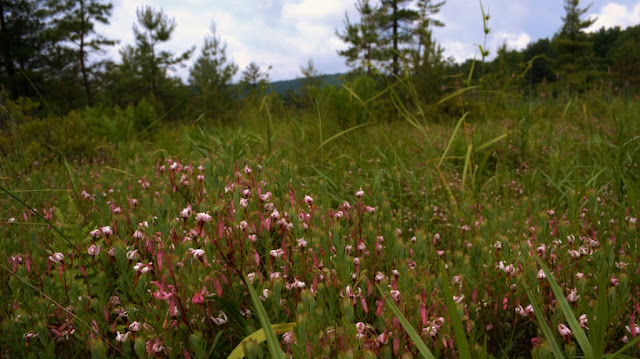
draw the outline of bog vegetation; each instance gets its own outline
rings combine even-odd
[[[190,72],[189,84],[168,75],[168,69],[193,55],[158,51],[159,44],[169,40],[176,24],[156,8],[139,8],[135,45],[123,48],[121,62],[88,63],[88,52],[114,43],[93,32],[93,22],[108,22],[111,6],[102,1],[4,1],[0,153],[0,348],[2,357],[149,357],[440,358],[566,358],[640,357],[640,248],[638,240],[640,203],[640,103],[638,99],[638,27],[583,32],[590,25],[577,1],[565,1],[564,25],[552,39],[537,40],[521,52],[501,47],[494,61],[487,61],[488,50],[480,46],[480,59],[459,65],[445,59],[430,33],[441,5],[426,1],[357,2],[361,22],[347,20],[337,35],[350,46],[341,54],[355,69],[336,84],[325,84],[311,61],[303,68],[298,90],[271,92],[267,72],[254,63],[244,70],[240,84],[230,83],[239,68],[227,58],[225,46],[213,28]],[[483,14],[486,35],[490,36],[488,15]]]

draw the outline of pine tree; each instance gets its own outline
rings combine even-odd
[[[355,6],[360,15],[360,23],[352,23],[347,14],[345,16],[345,29],[341,32],[336,31],[336,35],[343,41],[349,45],[348,49],[338,51],[338,54],[345,57],[348,65],[363,70],[369,75],[372,68],[374,68],[381,57],[382,40],[379,28],[380,18],[380,8],[375,7],[370,4],[369,0],[358,0]]]
[[[195,49],[193,48],[176,57],[172,52],[164,50],[159,51],[157,47],[162,43],[169,41],[176,27],[175,19],[170,19],[164,14],[162,10],[158,11],[148,6],[137,9],[137,19],[141,27],[134,25],[133,29],[135,37],[136,48],[130,49],[125,48],[122,52],[123,61],[133,61],[132,65],[144,82],[148,92],[153,95],[157,95],[159,82],[166,78],[166,73],[171,67],[180,63],[188,59]],[[129,59],[125,59],[128,55]]]
[[[111,14],[113,5],[109,2],[104,3],[99,0],[60,0],[51,3],[54,14],[54,30],[57,34],[63,61],[69,62],[69,58],[74,59],[71,63],[74,67],[72,71],[79,71],[88,105],[93,106],[93,92],[91,84],[91,78],[97,64],[88,64],[88,58],[91,52],[97,53],[104,52],[104,47],[115,45],[116,41],[108,39],[95,32],[95,23],[109,24],[109,18]]]
[[[261,71],[260,66],[254,62],[251,62],[245,69],[242,73],[242,78],[241,82],[247,86],[252,89],[257,87],[260,83],[264,82],[268,78],[268,74]]]
[[[432,17],[438,13],[445,2],[434,3],[430,0],[419,0],[417,5],[419,16],[414,31],[414,42],[412,47],[408,51],[411,74],[415,85],[423,100],[431,100],[439,91],[441,83],[441,76],[444,71],[445,64],[443,57],[444,49],[436,43],[433,37],[433,27],[441,27],[445,24],[438,20]]]
[[[415,30],[415,22],[420,19],[420,14],[417,10],[413,9],[408,6],[414,0],[381,0],[382,6],[380,20],[380,27],[382,35],[382,42],[390,45],[384,53],[384,57],[383,61],[388,67],[390,62],[391,73],[397,77],[400,75],[400,69],[401,61],[406,61],[407,51],[407,45],[411,44]]]
[[[211,34],[205,38],[203,47],[200,55],[190,70],[189,83],[199,91],[200,107],[204,109],[206,115],[210,118],[218,116],[228,108],[231,101],[229,86],[232,79],[238,70],[238,66],[227,58],[226,51],[226,43],[223,43],[220,37],[216,36],[216,31],[215,24],[211,24]]]
[[[36,94],[32,84],[40,86],[45,73],[47,59],[45,51],[49,46],[46,22],[48,14],[44,1],[34,0],[30,1],[22,0],[0,0],[0,78],[3,84],[6,84],[11,96],[15,98],[22,96],[32,96]]]
[[[555,40],[555,50],[557,54],[556,63],[556,67],[558,72],[570,87],[574,89],[585,84],[594,73],[590,60],[593,56],[592,44],[588,39],[584,30],[592,24],[596,19],[581,20],[582,16],[589,10],[590,6],[583,8],[579,8],[580,0],[565,0],[565,7],[566,15],[562,18],[563,25]]]

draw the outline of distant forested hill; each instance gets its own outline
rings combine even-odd
[[[282,96],[285,96],[289,90],[296,93],[301,93],[305,82],[305,78],[297,78],[297,79],[277,81],[270,84],[270,89],[275,92]],[[317,80],[320,84],[320,86],[333,85],[339,85],[343,82],[341,78],[342,74],[330,74],[326,75],[321,75],[314,78],[314,82]]]

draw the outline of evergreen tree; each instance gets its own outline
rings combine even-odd
[[[266,81],[268,77],[267,73],[261,71],[260,66],[254,62],[251,62],[245,69],[242,73],[242,78],[241,82],[246,86],[251,89],[256,88],[260,84]]]
[[[438,93],[441,86],[441,77],[444,71],[445,65],[443,57],[444,49],[436,43],[433,37],[433,27],[441,27],[445,24],[433,18],[433,16],[438,13],[445,2],[443,1],[435,4],[430,0],[419,0],[417,4],[419,17],[414,30],[414,40],[413,47],[408,50],[411,75],[419,93],[423,100],[431,100]]]
[[[312,59],[309,59],[306,66],[301,66],[300,69],[301,73],[304,77],[302,79],[302,100],[303,104],[309,106],[313,106],[314,102],[317,98],[317,94],[322,84],[322,79],[319,75],[318,71]]]
[[[594,75],[594,70],[591,62],[593,55],[592,45],[584,31],[588,27],[595,21],[595,19],[581,20],[582,16],[589,10],[590,6],[584,8],[580,8],[579,0],[565,0],[565,7],[566,15],[562,18],[563,24],[560,32],[555,39],[555,50],[557,54],[556,63],[557,71],[571,88],[575,89],[587,82],[590,76]]]
[[[631,86],[637,90],[640,85],[640,48],[638,45],[638,40],[640,37],[640,25],[636,25],[628,28],[622,32],[616,41],[615,45],[611,51],[612,65],[612,70],[618,79],[619,83],[626,88]]]
[[[267,71],[263,71],[257,63],[251,62],[244,70],[241,75],[241,82],[240,82],[244,97],[250,102],[255,101],[261,97],[265,93],[269,76],[268,72],[271,68],[271,66],[268,67]]]
[[[433,26],[444,26],[441,22],[433,18],[444,4],[444,1],[435,3],[431,0],[418,0],[415,4],[413,0],[381,0],[379,6],[374,5],[368,0],[358,0],[356,7],[360,15],[360,23],[352,23],[346,15],[344,31],[336,33],[338,37],[349,45],[347,49],[338,51],[340,55],[346,57],[347,64],[360,69],[364,69],[369,75],[371,67],[378,68],[384,72],[399,76],[402,64],[406,64],[416,72],[424,71],[441,60],[442,49],[433,41],[432,30]]]
[[[433,39],[433,27],[443,27],[444,23],[432,17],[439,12],[445,1],[434,4],[431,0],[418,0],[417,4],[419,17],[418,17],[414,31],[414,48],[412,52],[414,57],[413,62],[415,67],[421,67],[421,63],[436,63],[442,59],[442,48],[438,46]]]
[[[382,38],[379,30],[380,18],[380,9],[371,5],[369,0],[358,0],[355,6],[360,15],[360,23],[352,23],[347,14],[345,16],[345,29],[341,32],[336,31],[336,35],[349,46],[346,50],[338,50],[338,54],[345,57],[348,65],[363,70],[369,75],[371,70],[381,58]]]
[[[46,23],[48,12],[44,1],[34,0],[30,1],[22,0],[0,0],[0,79],[13,98],[21,96],[32,96],[37,95],[33,85],[40,87],[44,78],[47,59],[45,51],[50,43]]]
[[[215,24],[211,24],[211,35],[205,38],[203,47],[200,55],[190,70],[189,84],[199,92],[199,107],[203,109],[206,115],[211,118],[219,115],[229,108],[231,101],[229,85],[233,77],[238,72],[238,66],[227,58],[226,51],[226,45],[216,34]]]
[[[135,37],[136,48],[131,49],[125,48],[122,53],[123,57],[123,62],[128,61],[133,62],[133,68],[143,80],[149,94],[157,95],[159,82],[166,79],[168,70],[173,66],[178,64],[188,59],[194,50],[193,48],[176,57],[172,52],[164,50],[158,50],[158,47],[161,43],[169,41],[176,27],[175,19],[169,19],[161,10],[157,11],[149,6],[137,9],[137,19],[141,27],[134,25],[133,29]]]
[[[533,59],[532,65],[527,75],[526,80],[530,90],[533,90],[535,85],[545,82],[551,82],[556,80],[556,74],[553,68],[552,63],[556,55],[552,42],[547,37],[533,42],[529,43],[523,51],[522,60],[525,63]]]
[[[609,72],[612,64],[612,55],[616,43],[623,31],[617,26],[606,29],[603,27],[596,32],[590,34],[589,37],[594,52],[595,62],[600,72]]]
[[[408,52],[406,45],[411,44],[415,31],[415,22],[420,19],[420,13],[409,6],[413,0],[381,0],[380,30],[381,30],[383,44],[390,44],[383,53],[383,63],[391,68],[391,73],[397,77],[400,75],[400,69],[401,61],[406,60],[406,56]]]
[[[93,106],[93,92],[91,84],[94,71],[99,64],[88,64],[88,58],[91,52],[104,52],[103,47],[115,45],[116,41],[108,39],[95,32],[95,23],[109,24],[109,18],[111,14],[113,5],[109,2],[105,2],[98,0],[59,0],[52,2],[52,10],[54,14],[54,30],[57,34],[62,60],[72,65],[71,72],[80,74],[88,105]]]

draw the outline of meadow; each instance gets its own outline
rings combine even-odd
[[[7,110],[21,127],[5,137],[0,177],[0,281],[0,356],[36,358],[115,357],[259,358],[284,356],[298,358],[562,358],[640,357],[640,223],[640,103],[630,98],[585,93],[579,96],[514,98],[491,107],[480,99],[460,111],[434,118],[423,108],[396,105],[388,120],[346,122],[325,103],[306,111],[279,111],[265,99],[240,113],[232,123],[217,123],[198,118],[183,124],[144,122],[145,107],[109,112],[87,110],[45,120],[28,118],[29,103],[15,103]],[[353,98],[353,109],[378,110]]]

